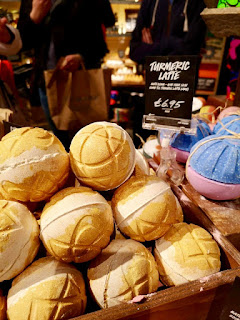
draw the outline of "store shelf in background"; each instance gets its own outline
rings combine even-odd
[[[21,2],[20,0],[18,1],[4,0],[6,1],[0,1],[0,8],[7,8],[9,12],[10,11],[19,11]]]
[[[127,87],[142,88],[144,92],[145,84],[144,80],[143,82],[126,81],[117,81],[113,80],[112,82],[112,86],[115,87],[123,87],[121,88]]]
[[[207,99],[207,105],[212,105],[218,107],[220,106],[223,107],[227,106],[228,107],[233,105],[233,101],[229,100],[228,101],[226,95],[209,95]]]
[[[111,57],[117,55],[118,55],[119,52],[124,54],[127,47],[129,47],[130,40],[131,38],[127,36],[127,37],[123,35],[118,35],[120,36],[115,36],[107,37],[106,41],[109,51],[109,55],[108,53],[104,59],[104,60],[108,60],[110,56]],[[119,56],[118,58],[120,58]]]
[[[137,4],[139,3],[140,5],[141,1],[141,0],[134,1],[132,0],[129,1],[125,0],[126,1],[122,0],[110,0],[110,3],[113,4]]]
[[[107,33],[107,37],[127,37],[131,38],[131,33],[128,32],[123,34],[115,33]]]
[[[111,3],[112,9],[114,13],[116,22],[114,27],[110,28],[107,29],[107,32],[114,33],[122,34],[126,34],[126,32],[131,33],[135,27],[139,9],[140,9],[140,2],[132,1],[110,1]]]
[[[216,79],[218,75],[218,65],[216,64],[203,64],[205,63],[201,64],[201,67],[199,71],[199,77],[206,78],[211,78]]]
[[[20,6],[21,0],[3,0],[5,1],[0,1],[0,6],[2,3],[6,3],[4,2],[9,3],[14,2],[19,3]]]
[[[199,70],[198,80],[197,89],[197,94],[205,94],[203,95],[213,94],[216,92],[218,80],[219,72],[219,65],[217,64],[208,64],[202,63]]]

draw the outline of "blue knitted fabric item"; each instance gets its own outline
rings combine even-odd
[[[199,122],[197,126],[197,131],[195,135],[185,134],[175,134],[170,144],[174,148],[176,148],[180,150],[190,152],[190,150],[193,146],[196,143],[205,137],[209,136],[212,133],[210,128],[206,122],[199,120]]]
[[[213,132],[214,134],[223,135],[231,135],[223,126],[223,125],[229,130],[236,133],[240,133],[240,116],[236,115],[231,115],[226,117],[221,120],[222,124],[219,121],[214,127]]]
[[[217,135],[212,135],[203,139],[193,146],[190,152],[189,162],[191,167],[199,174],[208,179],[224,183],[233,184],[240,184],[240,139],[235,139],[221,138]],[[214,138],[218,138],[215,140],[210,140]],[[195,153],[192,152],[196,149]]]

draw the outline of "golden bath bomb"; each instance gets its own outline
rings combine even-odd
[[[60,262],[51,257],[45,257],[36,261],[19,275],[13,282],[7,297],[7,314],[9,320],[29,320],[70,319],[81,315],[84,313],[86,305],[86,300],[85,284],[81,272],[71,265]]]
[[[135,296],[147,294],[157,291],[159,284],[159,276],[156,263],[153,256],[147,248],[142,244],[136,241],[130,239],[126,240],[120,239],[118,240],[113,240],[95,259],[91,261],[88,271],[88,278],[91,292],[98,304],[103,308],[109,307],[132,300]]]
[[[140,176],[136,177],[132,177],[115,191],[112,201],[112,206],[115,220],[120,231],[132,239],[143,242],[157,239],[167,232],[172,224],[183,221],[183,216],[181,207],[177,199],[174,195],[169,185],[158,177],[154,176]]]
[[[173,285],[177,285],[201,278],[210,275],[219,271],[221,263],[220,260],[220,251],[216,242],[206,230],[194,224],[178,223],[173,225],[167,233],[161,238],[156,241],[154,252],[155,258],[157,262],[161,281],[167,285],[171,286]]]
[[[7,318],[6,312],[7,308],[6,299],[2,294],[2,292],[0,289],[0,320],[6,320]]]
[[[24,270],[34,259],[38,251],[40,242],[39,239],[39,227],[36,219],[35,218],[25,205],[12,201],[0,200],[0,282],[11,279]]]
[[[52,133],[40,128],[35,128],[25,127],[16,129],[4,136],[0,142],[0,192],[6,200],[19,200],[25,202],[29,201],[36,202],[44,200],[48,198],[58,190],[65,182],[68,176],[69,170],[69,157],[62,144]]]
[[[97,256],[103,248],[107,246],[114,228],[112,211],[111,207],[105,199],[97,192],[87,187],[72,187],[61,190],[53,196],[48,204],[44,207],[40,222],[41,238],[47,251],[57,259],[67,262],[74,262],[78,263],[90,260]]]
[[[135,148],[132,140],[128,133],[121,127],[113,123],[107,122],[96,122],[86,126],[75,135],[70,146],[70,160],[72,169],[77,178],[85,185],[89,186],[98,191],[104,191],[116,188],[126,180],[130,176],[134,169],[135,165]]]

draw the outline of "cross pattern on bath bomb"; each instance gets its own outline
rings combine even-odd
[[[100,243],[102,238],[106,237],[106,233],[104,230],[104,226],[101,222],[100,217],[96,216],[91,216],[91,222],[94,218],[95,223],[88,223],[89,215],[85,215],[87,216],[80,217],[78,221],[71,232],[72,233],[71,237],[69,241],[65,241],[61,239],[57,239],[51,238],[48,242],[51,251],[54,256],[64,261],[69,262],[73,261],[78,262],[82,261],[83,257],[89,254],[92,258],[96,256],[101,251],[101,247]],[[88,243],[83,239],[88,239]],[[99,226],[103,227],[100,229],[97,227]]]
[[[7,202],[1,206],[0,211],[0,239],[5,238],[10,234],[17,231],[17,230],[21,230],[23,227],[20,220],[19,219],[14,213],[11,208],[11,205]]]
[[[43,298],[38,296],[38,290],[33,296],[30,308],[29,319],[38,319],[39,315],[44,313],[46,314],[46,318],[54,320],[61,319],[64,313],[66,313],[70,306],[79,305],[79,301],[81,304],[79,315],[83,313],[84,307],[82,297],[83,295],[71,275],[67,274],[65,277],[65,281],[60,294],[58,297],[52,298],[47,297]]]

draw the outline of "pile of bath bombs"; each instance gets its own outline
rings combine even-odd
[[[9,320],[48,320],[69,319],[85,314],[89,298],[93,299],[100,308],[106,308],[130,301],[136,297],[157,292],[159,285],[172,286],[182,284],[220,271],[220,251],[216,242],[209,232],[198,226],[184,222],[184,213],[169,184],[151,171],[148,163],[142,152],[136,150],[132,140],[126,130],[116,124],[108,122],[94,122],[80,129],[73,138],[68,154],[56,136],[44,129],[27,127],[16,129],[4,136],[0,142],[0,287],[0,318],[7,316]],[[6,281],[9,287],[6,291]]]

